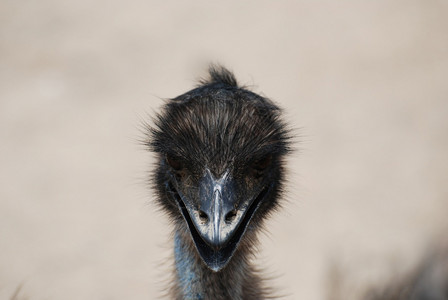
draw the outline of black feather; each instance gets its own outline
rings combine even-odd
[[[209,70],[209,76],[206,80],[201,80],[200,83],[202,85],[214,84],[218,83],[234,87],[238,87],[238,84],[236,79],[232,72],[231,72],[227,69],[219,65],[210,65]]]

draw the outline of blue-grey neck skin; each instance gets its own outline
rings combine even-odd
[[[189,247],[180,234],[176,233],[174,239],[174,251],[176,274],[177,280],[175,290],[175,299],[192,300],[204,300],[215,299],[213,300],[230,299],[240,300],[249,299],[262,299],[258,298],[248,297],[245,293],[246,286],[251,290],[253,288],[246,285],[251,285],[258,281],[253,275],[244,258],[235,263],[231,263],[225,268],[219,272],[215,272],[207,268],[205,264],[200,259],[194,248]]]
[[[200,287],[200,281],[201,275],[200,268],[195,264],[195,260],[189,252],[189,250],[182,241],[179,235],[176,232],[174,240],[174,250],[176,273],[180,290],[183,294],[185,300],[205,300],[204,295],[204,291]]]

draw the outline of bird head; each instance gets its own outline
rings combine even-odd
[[[279,205],[278,199],[282,189],[284,156],[289,152],[289,133],[280,117],[281,110],[269,100],[237,85],[234,75],[224,68],[210,67],[210,80],[203,81],[199,87],[168,101],[154,120],[154,126],[150,126],[148,144],[151,150],[157,153],[157,166],[153,174],[153,184],[158,196],[158,202],[176,223],[186,227],[200,257],[207,267],[216,272],[225,267],[249,232],[256,231],[263,219]]]

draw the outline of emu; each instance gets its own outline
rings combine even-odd
[[[168,215],[174,225],[174,281],[169,292],[174,299],[264,299],[271,296],[270,288],[264,286],[259,269],[251,264],[257,243],[257,233],[263,226],[264,220],[279,207],[283,186],[285,157],[290,151],[290,132],[281,117],[281,110],[271,101],[240,86],[231,71],[219,66],[210,66],[208,79],[202,80],[196,88],[167,102],[148,128],[148,139],[146,143],[150,150],[156,153],[157,161],[151,180],[159,205]]]

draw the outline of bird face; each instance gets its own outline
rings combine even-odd
[[[235,81],[227,73],[223,75],[211,74],[219,81],[219,76],[228,83],[219,82],[215,83],[211,82],[169,101],[155,120],[155,126],[150,128],[149,145],[152,151],[158,153],[159,161],[158,166],[153,175],[153,184],[158,194],[159,203],[178,225],[187,227],[198,254],[207,267],[216,272],[224,268],[234,255],[244,240],[249,238],[249,232],[254,232],[269,212],[278,206],[278,197],[280,192],[283,173],[283,157],[288,151],[288,132],[280,119],[280,110],[270,101],[251,92],[233,85]]]
[[[166,155],[166,162],[169,167],[169,176],[168,185],[169,193],[174,200],[188,227],[192,239],[200,256],[207,266],[214,271],[219,271],[229,262],[253,218],[262,209],[267,210],[274,205],[272,197],[276,188],[272,178],[276,171],[272,165],[272,155],[268,154],[260,159],[255,159],[241,168],[231,164],[221,173],[214,172],[214,167],[204,166],[199,176],[194,176],[193,172],[186,167],[187,163]]]

